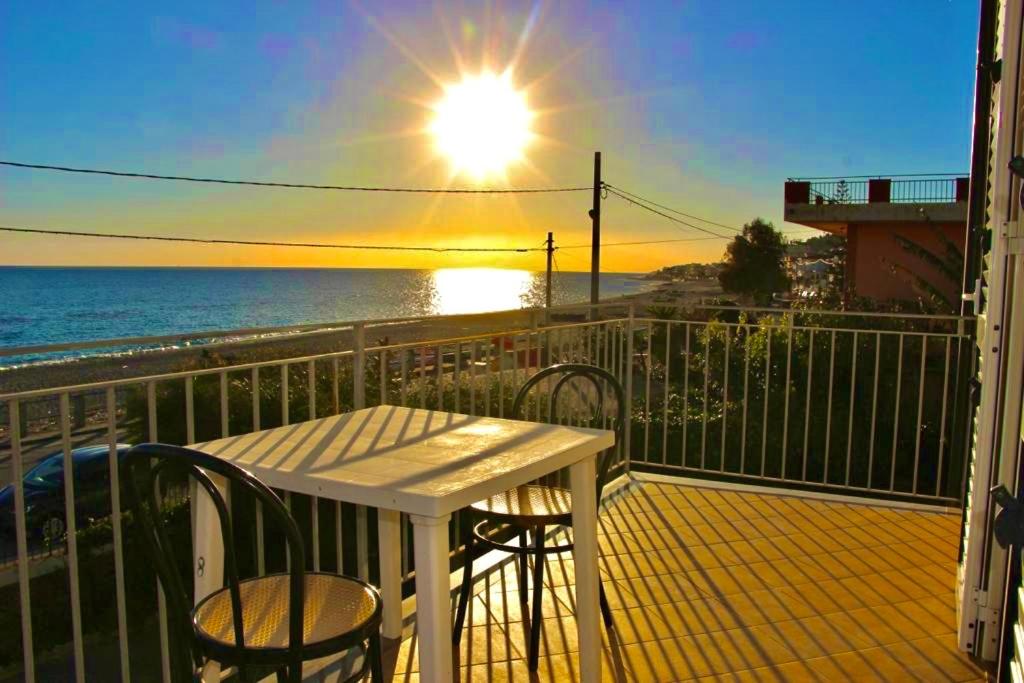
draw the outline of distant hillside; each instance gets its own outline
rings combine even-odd
[[[668,281],[692,281],[712,279],[717,279],[721,267],[721,263],[711,263],[707,264],[691,263],[664,267],[646,275],[644,279]]]

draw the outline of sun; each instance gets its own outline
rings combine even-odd
[[[434,116],[429,128],[437,151],[449,160],[454,175],[467,174],[479,182],[494,177],[504,177],[509,166],[524,159],[524,153],[532,138],[531,123],[534,116],[528,106],[525,93],[515,88],[508,72],[497,74],[485,72],[475,76],[464,76],[462,81],[445,87],[443,97],[433,107]]]

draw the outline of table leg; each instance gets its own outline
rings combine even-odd
[[[414,531],[414,546],[416,577],[417,614],[416,618],[421,680],[427,683],[450,683],[453,679],[453,654],[451,636],[448,530],[449,515],[437,518],[411,515]]]
[[[572,500],[573,557],[575,570],[577,621],[579,646],[580,680],[584,683],[595,683],[601,679],[601,643],[599,599],[599,580],[597,530],[596,471],[595,457],[591,456],[571,466],[570,471],[570,484]]]
[[[194,601],[197,603],[211,593],[223,587],[224,567],[224,549],[219,518],[215,505],[205,490],[198,486],[195,481],[190,479],[189,483],[192,524],[192,537],[194,584]],[[211,660],[205,666],[202,673],[202,681],[220,681],[220,664]],[[229,505],[229,486],[223,477],[204,470]]]
[[[192,520],[192,535],[194,586],[194,599],[197,603],[211,593],[223,587],[224,549],[219,518],[215,505],[207,493],[191,479],[189,483]],[[206,470],[207,474],[220,491],[226,502],[230,500],[226,481],[221,477]]]
[[[402,631],[402,591],[401,558],[403,550],[401,543],[401,517],[399,512],[394,510],[378,509],[378,528],[379,550],[380,582],[383,604],[382,627],[382,636],[386,638],[400,638]]]

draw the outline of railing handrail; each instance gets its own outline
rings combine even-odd
[[[18,401],[46,396],[95,392],[112,387],[143,384],[210,375],[216,375],[273,366],[293,365],[356,355],[357,349],[346,350],[213,367],[191,369],[153,375],[142,375],[82,384],[40,388],[16,392],[0,393],[0,402]],[[362,354],[406,350],[412,348],[426,348],[495,336],[506,337],[543,331],[557,331],[596,324],[592,321],[545,326],[537,328],[524,328],[491,332],[484,332],[458,337],[428,339],[383,346],[373,346],[362,348]],[[626,317],[601,320],[601,324],[627,321]],[[361,325],[357,322],[354,327]]]
[[[144,346],[201,339],[227,338],[201,346],[207,348],[226,345],[267,341],[266,336],[293,333],[292,340],[300,335],[327,334],[353,329],[359,326],[374,327],[414,322],[468,319],[505,314],[537,314],[577,309],[597,309],[629,306],[631,302],[626,300],[592,303],[561,304],[550,308],[534,307],[465,314],[416,316],[342,321],[285,326],[215,330],[180,334],[116,338],[54,344],[13,347],[0,347],[0,358],[23,355],[130,346]],[[968,316],[824,310],[700,304],[694,305],[662,304],[666,306],[703,310],[721,309],[756,312],[810,314],[838,316],[956,320],[974,321],[974,317]]]
[[[787,177],[787,182],[826,181],[853,180],[890,179],[909,178],[942,180],[969,177],[969,173],[966,172],[962,173],[931,173],[909,174],[887,174],[865,175],[828,176],[816,177]]]
[[[755,327],[765,330],[822,331],[826,332],[849,333],[857,332],[862,334],[899,335],[914,337],[926,336],[935,337],[966,338],[971,336],[965,332],[955,331],[890,330],[849,328],[845,327],[773,324],[765,324],[759,321],[743,322],[733,322],[717,320],[701,321],[678,319],[647,318],[637,317],[634,322],[656,323],[699,326],[704,325],[735,328],[750,328]]]
[[[732,310],[783,314],[790,313],[804,315],[820,315],[908,319],[906,318],[951,321],[975,322],[976,316],[968,316],[937,314],[891,313],[883,312],[853,311],[834,311],[826,309],[803,309],[763,307],[731,305],[716,305],[702,304],[690,305],[668,304],[658,304],[657,306],[705,310]]]

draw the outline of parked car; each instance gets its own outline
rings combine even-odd
[[[45,456],[23,476],[27,536],[31,541],[60,538],[66,529],[64,485],[64,458],[62,450]],[[111,514],[109,446],[90,446],[73,449],[71,453],[74,475],[75,517],[77,527],[82,528],[90,521],[107,517]],[[15,541],[15,527],[14,488],[13,484],[0,489],[0,539],[12,545]],[[132,446],[119,443],[116,448],[120,460]]]

